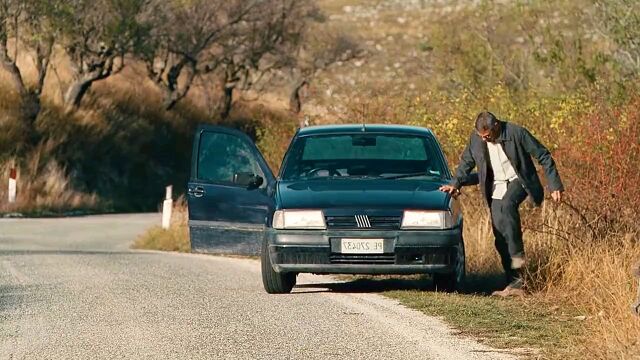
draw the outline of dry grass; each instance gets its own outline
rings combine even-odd
[[[527,255],[529,260],[527,277],[532,293],[531,300],[544,307],[554,304],[574,309],[580,313],[581,325],[583,336],[576,337],[571,343],[575,357],[606,359],[640,358],[640,319],[630,311],[630,305],[635,301],[638,285],[630,270],[640,257],[640,244],[634,236],[610,234],[608,238],[592,239],[586,234],[565,238],[551,228],[548,234],[526,230],[524,235]],[[488,212],[479,202],[474,193],[465,198],[465,238],[468,260],[468,270],[472,275],[497,273],[501,272],[497,253],[494,248]],[[526,223],[540,218],[554,225],[556,229],[568,224],[579,221],[566,210],[566,205],[556,205],[547,201],[542,209],[523,208]],[[476,288],[483,284],[471,284]]]
[[[12,204],[8,203],[7,186],[10,170],[14,165],[13,159],[0,164],[0,200],[0,213],[10,213],[15,212],[35,215],[58,214],[71,211],[76,212],[92,212],[99,209],[103,211],[108,210],[103,207],[95,193],[86,193],[74,190],[64,169],[52,158],[41,164],[42,152],[46,150],[48,144],[43,144],[35,151],[33,156],[28,161],[25,167],[18,168],[17,177],[17,193],[16,202]]]
[[[635,283],[630,272],[632,265],[640,256],[640,244],[629,239],[610,239],[599,244],[578,248],[565,248],[563,253],[555,256],[557,262],[564,262],[557,270],[563,273],[557,282],[548,285],[548,289],[545,294],[573,304],[584,311],[587,335],[581,343],[583,352],[595,358],[607,358],[616,359],[640,357],[640,319],[631,313],[630,306],[636,296]]]
[[[170,251],[189,252],[191,248],[188,233],[188,224],[187,226],[188,215],[185,198],[181,196],[174,204],[170,228],[166,230],[159,226],[155,226],[151,228],[144,234],[137,238],[132,247],[136,249],[152,249],[166,251]]]

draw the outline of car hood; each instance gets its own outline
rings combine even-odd
[[[317,209],[338,208],[366,208],[423,209],[444,210],[448,209],[449,195],[437,189],[446,182],[439,182],[420,180],[349,179],[335,179],[331,180],[281,181],[278,185],[278,202],[279,208],[313,208]]]

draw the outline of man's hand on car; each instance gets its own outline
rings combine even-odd
[[[450,194],[455,198],[457,198],[460,194],[460,190],[455,187],[451,185],[444,185],[439,188],[440,191],[446,192]]]

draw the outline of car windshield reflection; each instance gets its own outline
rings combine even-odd
[[[311,180],[322,179],[326,180],[357,179],[377,179],[398,180],[402,179],[442,181],[446,166],[443,162],[435,145],[433,139],[423,136],[400,134],[380,134],[338,134],[303,137],[299,138],[293,145],[290,155],[285,164],[282,179],[287,180]]]

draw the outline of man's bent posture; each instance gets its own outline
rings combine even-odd
[[[500,256],[509,283],[505,289],[493,294],[503,296],[524,294],[522,271],[525,261],[524,249],[519,211],[520,205],[529,195],[538,207],[544,199],[544,191],[533,162],[533,156],[544,169],[552,198],[559,203],[564,189],[553,159],[549,151],[526,129],[520,126],[499,120],[490,112],[482,112],[476,117],[475,127],[468,144],[463,152],[454,178],[450,184],[442,186],[440,190],[456,196],[462,185],[475,185],[470,174],[474,167],[478,167],[478,179],[481,191],[490,209],[496,248]]]

